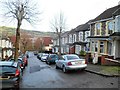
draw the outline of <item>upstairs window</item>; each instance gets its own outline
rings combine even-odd
[[[72,43],[72,35],[69,35],[69,43]]]
[[[86,31],[85,34],[85,41],[87,41],[87,37],[90,36],[90,32],[88,31]]]
[[[76,42],[76,34],[74,34],[73,37],[73,43]]]
[[[97,23],[96,26],[96,35],[100,35],[100,23]]]
[[[108,22],[108,34],[112,34],[114,29],[114,22],[112,21],[110,22]]]
[[[83,41],[83,32],[79,32],[79,41]]]
[[[64,36],[62,39],[62,44],[64,44]]]

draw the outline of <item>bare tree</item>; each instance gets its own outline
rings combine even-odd
[[[36,3],[35,5],[32,1],[31,3],[31,0],[8,0],[4,2],[3,3],[4,7],[3,7],[5,11],[4,16],[7,16],[5,17],[17,20],[16,36],[15,51],[15,57],[14,57],[16,61],[17,59],[19,54],[18,52],[19,48],[20,34],[20,26],[22,25],[22,21],[25,20],[29,22],[30,24],[34,24],[38,19],[38,15],[40,14],[38,10],[37,11]]]
[[[23,31],[22,30],[20,37],[20,50],[23,51],[24,54],[25,52],[26,51],[28,46],[29,46],[29,42],[31,41],[31,35],[30,35],[27,33]]]
[[[42,37],[40,37],[36,39],[35,44],[35,50],[39,50],[39,52],[43,52],[44,50],[44,46],[46,45],[44,45]]]
[[[61,11],[60,14],[54,17],[54,19],[50,22],[51,24],[52,31],[53,29],[56,33],[58,37],[59,41],[59,53],[61,56],[61,35],[64,31],[66,27],[66,20],[63,13]]]

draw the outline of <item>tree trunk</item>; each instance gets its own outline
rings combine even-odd
[[[58,34],[59,40],[59,55],[61,55],[61,34],[60,33]]]
[[[16,62],[18,57],[19,56],[19,52],[17,51],[19,51],[19,47],[20,35],[20,25],[21,25],[18,21],[18,25],[16,31],[16,36],[15,49],[15,54],[14,58]]]

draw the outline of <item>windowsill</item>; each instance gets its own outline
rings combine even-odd
[[[99,54],[102,55],[107,55],[109,54],[101,53]]]

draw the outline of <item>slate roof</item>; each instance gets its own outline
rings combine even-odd
[[[76,31],[89,31],[90,29],[90,25],[88,24],[92,21],[90,20],[84,24],[80,25],[77,27],[76,26]]]
[[[114,32],[114,33],[109,36],[120,36],[120,32]]]
[[[72,34],[76,32],[75,31],[77,30],[73,29],[69,31],[68,34]]]
[[[67,31],[63,33],[62,32],[61,37],[64,37],[68,35],[69,31]]]
[[[120,15],[120,5],[117,5],[117,6],[110,8],[106,10],[98,16],[93,20],[91,21],[93,22],[98,21],[104,19],[112,18],[113,16]]]

